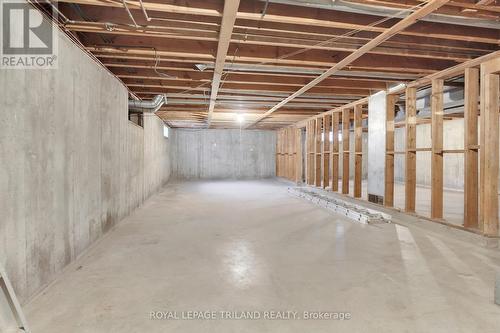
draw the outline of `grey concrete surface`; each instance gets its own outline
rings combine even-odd
[[[251,130],[227,129],[207,129],[203,130],[175,129],[172,133],[172,176],[178,179],[236,179],[263,178],[275,176],[275,165],[276,135],[275,131]]]
[[[369,101],[368,105],[370,117],[368,119],[368,162],[370,167],[368,169],[368,193],[374,195],[381,196],[385,196],[385,163],[386,141],[386,94],[385,90],[369,96]]]
[[[92,243],[143,202],[146,197],[157,190],[169,177],[168,143],[162,136],[161,122],[156,118],[147,118],[144,129],[131,124],[127,119],[127,91],[120,82],[81,51],[63,33],[59,32],[58,49],[59,68],[52,70],[0,70],[0,213],[0,259],[5,266],[20,300],[25,301],[49,282]]]
[[[35,333],[69,332],[320,332],[470,332],[496,333],[500,324],[500,307],[494,304],[493,290],[500,259],[498,250],[481,248],[437,231],[427,232],[421,222],[417,227],[389,224],[363,225],[333,214],[310,203],[288,195],[285,183],[274,181],[203,181],[171,184],[150,199],[65,271],[53,284],[27,306],[26,314]],[[220,320],[182,320],[183,311],[257,311],[262,313],[269,311],[298,311],[299,320]],[[303,311],[349,312],[351,320],[303,320]],[[177,311],[178,320],[150,320],[150,311]]]
[[[495,304],[500,305],[500,273],[498,273],[496,277],[495,292]]]
[[[443,164],[443,180],[445,188],[463,190],[464,186],[464,154],[445,154]],[[464,121],[461,117],[460,119],[446,120],[443,124],[444,129],[443,133],[444,149],[463,149],[464,145]],[[418,185],[430,186],[431,182],[431,175],[430,171],[431,159],[431,152],[417,152],[417,166],[416,171]],[[431,147],[431,131],[430,124],[422,124],[417,126],[417,147],[422,148],[427,148]],[[395,179],[399,181],[404,181],[405,177],[405,158],[403,154],[397,154],[395,157]],[[395,147],[396,151],[405,151],[405,128],[397,128],[395,131]]]
[[[452,224],[463,225],[464,219],[464,194],[463,190],[445,189],[443,192],[444,204],[443,209],[444,220]],[[431,194],[431,190],[429,186],[417,185],[416,194],[416,213],[421,216],[430,218]],[[404,212],[405,204],[405,183],[395,182],[394,187],[394,207]],[[367,186],[367,181],[363,179],[362,186],[362,195],[361,200],[368,201]],[[354,181],[350,180],[349,195],[352,197],[354,191]],[[339,184],[339,188],[341,188],[342,181],[340,179]]]

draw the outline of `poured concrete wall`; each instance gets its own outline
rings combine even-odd
[[[224,129],[209,129],[199,130],[177,129],[172,131],[171,141],[172,157],[172,176],[181,179],[228,179],[251,178],[263,178],[275,176],[275,159],[276,137],[275,131]]]
[[[444,155],[443,164],[443,179],[445,188],[463,190],[464,186],[464,154],[453,154],[449,153]],[[443,133],[444,149],[464,149],[464,118],[456,118],[458,119],[446,120],[443,123]],[[417,168],[416,170],[417,184],[427,186],[431,186],[431,152],[417,152]],[[421,124],[417,126],[416,135],[418,148],[427,148],[431,147],[431,128],[430,124]],[[403,154],[397,154],[395,158],[395,181],[405,182],[405,159]],[[395,151],[404,151],[405,147],[405,127],[395,129]]]
[[[371,194],[383,197],[385,194],[385,162],[386,140],[386,92],[380,92],[370,96],[368,107],[369,111],[368,124],[368,194]]]
[[[445,188],[454,189],[464,189],[464,154],[445,154],[443,161],[443,179]],[[444,120],[443,127],[443,135],[444,149],[463,149],[464,145],[464,119]],[[417,152],[417,158],[416,179],[418,185],[431,186],[431,152]],[[418,148],[427,148],[431,147],[431,128],[430,124],[417,125],[416,134]],[[402,182],[405,180],[405,158],[404,154],[395,154],[395,180]],[[405,151],[405,127],[395,129],[395,151]]]
[[[60,33],[59,38],[59,66],[57,70],[0,70],[0,213],[0,260],[5,267],[20,300],[24,302],[46,285],[66,266],[121,219],[129,214],[168,179],[170,172],[168,151],[170,142],[162,137],[162,122],[155,117],[146,117],[144,129],[129,122],[127,118],[127,91],[119,81],[97,64]]]

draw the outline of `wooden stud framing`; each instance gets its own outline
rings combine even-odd
[[[219,37],[219,40],[212,84],[210,100],[207,122],[207,126],[210,127],[213,115],[218,92],[222,76],[224,65],[231,40],[234,25],[239,6],[240,0],[224,0],[224,7]]]
[[[322,119],[316,119],[315,124],[315,147],[314,166],[315,164],[314,173],[314,185],[321,188],[321,147],[322,122]]]
[[[488,70],[488,64],[481,64],[481,121],[480,178],[480,213],[479,228],[486,236],[498,236],[499,225],[498,214],[498,187],[499,165],[499,126],[498,122],[499,98],[499,75]]]
[[[405,170],[405,212],[415,212],[416,198],[416,87],[410,87],[406,89],[406,119],[405,119],[406,135]]]
[[[330,143],[329,136],[331,129],[331,116],[326,114],[323,118],[323,137],[324,135],[323,144],[322,156],[323,170],[323,188],[327,188],[330,182],[329,178],[330,168]]]
[[[331,180],[331,187],[332,191],[338,191],[339,171],[339,113],[334,113],[332,116],[332,123],[333,141],[331,145],[331,175],[332,173]]]
[[[399,88],[390,92],[387,105],[386,189],[385,204],[389,206],[393,205],[394,154],[405,154],[405,172],[406,176],[405,193],[405,211],[415,212],[416,190],[416,152],[431,152],[431,219],[443,219],[443,154],[464,154],[465,179],[464,184],[464,228],[477,229],[487,236],[499,236],[498,196],[499,156],[499,121],[498,117],[500,92],[500,50],[444,70],[407,84],[406,93],[406,105],[407,113],[405,122],[406,136],[406,149],[402,151],[394,151],[394,107],[397,100],[390,99],[390,95],[397,96],[405,91]],[[443,149],[443,123],[444,119],[443,102],[443,92],[444,80],[461,75],[465,71],[465,101],[464,122],[465,126],[464,149]],[[416,89],[432,82],[431,111],[431,129],[432,147],[416,148]],[[332,114],[333,143],[330,147],[332,190],[338,190],[338,122],[341,111],[345,117],[345,110],[367,102],[364,98],[296,123],[298,127],[314,119],[322,118],[327,114]],[[481,117],[478,119],[478,94],[481,99]],[[477,70],[476,66],[481,66],[480,76]],[[480,135],[480,144],[478,144],[478,131]],[[478,120],[482,122],[479,131]],[[480,84],[480,95],[478,89],[478,80]]]
[[[283,178],[289,178],[289,173],[290,169],[289,158],[290,150],[289,152],[290,144],[288,129],[284,128],[286,129],[282,129],[283,135],[283,144],[282,142],[283,148],[283,153],[282,157],[283,161],[282,168],[282,172]]]
[[[309,125],[310,121],[308,121],[305,128],[305,136],[304,155],[304,159],[305,159],[303,167],[304,168],[305,184],[309,184],[308,166],[309,160]]]
[[[469,68],[465,70],[465,92],[464,111],[464,151],[465,149],[464,161],[464,226],[468,228],[478,228],[478,149],[476,148],[478,145],[478,108],[479,86],[479,70],[475,68]]]
[[[349,177],[350,155],[349,151],[350,149],[349,144],[349,140],[350,134],[349,136],[350,126],[350,109],[344,109],[342,113],[342,138],[343,160],[342,158],[343,163],[343,167],[342,172],[343,170],[342,181],[342,194],[349,194]]]
[[[314,185],[314,153],[315,155],[314,146],[314,142],[315,134],[314,135],[315,127],[314,125],[316,121],[312,120],[308,122],[307,130],[306,135],[307,133],[307,161],[306,165],[307,179],[307,184],[310,185]]]
[[[296,144],[296,170],[295,179],[296,183],[302,183],[303,179],[302,180],[303,168],[303,164],[302,143],[302,129],[298,128],[296,130],[295,128]]]
[[[433,73],[415,81],[408,83],[406,87],[412,87],[417,88],[428,84],[434,79],[440,79],[438,78],[446,79],[461,75],[466,68],[478,66],[486,62],[490,62],[494,60],[500,59],[500,51],[496,51],[477,58],[476,58],[446,69],[439,72]],[[337,112],[341,112],[345,107],[352,107],[358,104],[364,104],[368,103],[368,96],[360,99],[313,116],[296,123],[296,127],[304,127],[308,121],[321,117],[327,113],[333,114]],[[405,88],[399,88],[390,92],[397,95],[405,92]]]
[[[309,156],[310,160],[309,168],[310,176],[310,185],[314,185],[315,180],[314,176],[315,168],[315,137],[316,137],[315,133],[316,125],[315,127],[316,122],[313,120],[310,125],[311,130],[310,145],[310,152]]]
[[[304,154],[304,158],[305,160],[303,165],[302,166],[304,170],[304,172],[305,184],[309,184],[308,166],[309,160],[309,146],[308,148],[309,142],[309,125],[310,121],[309,121],[306,126],[305,129],[305,137]]]
[[[443,219],[443,87],[444,81],[441,79],[434,79],[432,82],[431,107],[431,130],[432,146],[431,169],[431,218],[438,219]]]
[[[386,102],[386,147],[385,170],[385,191],[384,200],[385,206],[393,207],[394,203],[394,121],[395,105],[400,96],[397,95],[387,95]]]
[[[354,125],[355,155],[355,161],[354,184],[354,198],[360,198],[362,194],[362,144],[363,140],[362,133],[363,135],[362,122],[362,105],[356,105],[354,108]]]
[[[283,177],[287,178],[288,176],[288,171],[289,167],[288,162],[288,133],[286,129],[284,129],[283,132],[283,138],[282,142],[283,150],[282,161],[283,159],[282,168],[282,173]]]
[[[302,144],[301,140],[302,134],[302,130],[297,128],[288,127],[277,131],[276,161],[276,176],[286,178],[297,183],[302,182]]]
[[[293,134],[293,128],[290,127],[285,130],[287,130],[288,150],[288,161],[287,178],[291,180],[295,179],[294,178],[295,170],[294,155],[295,157],[295,137]]]
[[[276,140],[276,175],[279,177],[283,176],[281,174],[282,154],[282,147],[281,142],[282,138],[281,131],[279,131]]]

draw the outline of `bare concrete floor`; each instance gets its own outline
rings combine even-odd
[[[459,190],[453,190],[445,189],[443,192],[443,217],[446,222],[457,225],[463,225],[464,219],[464,192]],[[431,191],[430,187],[421,186],[417,186],[416,195],[416,213],[422,216],[430,217],[431,205]],[[394,183],[394,207],[404,211],[405,205],[405,188],[404,183]],[[362,181],[362,200],[368,200],[367,185],[367,181]],[[349,191],[351,197],[354,192],[354,181],[350,179],[350,186]],[[341,189],[342,182],[339,180],[339,189]]]
[[[362,225],[333,214],[308,202],[289,196],[283,183],[270,181],[251,181],[198,182],[171,184],[132,215],[122,222],[65,272],[44,292],[27,305],[26,314],[34,333],[75,332],[372,332],[498,332],[500,328],[500,306],[493,304],[495,273],[499,268],[500,256],[498,251],[478,247],[438,234],[392,224]],[[259,311],[262,317],[255,320],[221,320],[182,320],[182,311]],[[350,312],[351,320],[304,320],[303,311]],[[298,311],[297,320],[279,320],[263,319],[264,311]],[[150,311],[176,311],[180,319],[164,320],[150,320]]]

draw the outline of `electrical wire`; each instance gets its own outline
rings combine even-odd
[[[68,30],[65,26],[65,24],[72,21],[67,18],[52,2],[51,0],[45,0],[46,4],[47,2],[58,14],[56,18],[63,17],[66,22],[62,23],[55,19],[53,13],[49,13],[45,8],[41,7],[38,1],[31,0],[27,0],[33,7],[39,10],[45,18],[57,25],[60,29],[64,31],[69,39],[74,45],[82,50],[82,52],[88,56],[99,65],[106,71],[111,75],[117,79],[128,90],[129,94],[137,98],[137,95],[128,88],[127,85],[106,66],[91,52],[87,50],[86,46],[74,35],[72,31]]]
[[[143,1],[141,0],[139,0],[140,6],[145,17],[148,22],[152,20],[151,19],[148,15],[145,7],[144,6]]]
[[[267,12],[267,9],[269,4],[269,0],[266,0],[261,16],[261,20],[263,19]]]
[[[160,61],[161,60],[159,54],[158,56],[156,48],[152,48],[154,49],[155,61],[154,70],[157,75],[170,79],[176,79],[179,77],[169,75],[169,74],[161,72],[158,71],[157,68]]]
[[[293,56],[301,54],[315,48],[316,47],[326,45],[344,38],[352,36],[362,31],[366,31],[366,27],[374,27],[380,24],[397,17],[407,12],[411,12],[416,10],[424,6],[427,2],[423,2],[410,8],[405,9],[401,11],[379,20],[371,23],[365,27],[352,30],[342,35],[333,37],[333,38],[326,40],[305,48],[300,49],[296,51],[291,52],[279,57],[274,60],[270,61],[264,61],[257,64],[258,65],[262,65],[276,62],[276,60],[283,60]]]
[[[335,37],[318,43],[312,46],[305,48],[292,52],[286,54],[277,58],[277,60],[283,60],[296,55],[301,54],[310,50],[315,47],[320,46],[331,43],[340,39],[351,36],[355,34],[367,30],[364,26],[363,28],[355,29],[348,32],[340,36],[335,36]],[[396,13],[367,25],[366,27],[374,27],[391,19],[396,18],[400,15],[413,11],[423,6],[427,3],[424,2]],[[225,82],[229,73],[227,72],[233,67],[236,60],[236,52],[238,51],[241,40],[240,40],[234,54],[233,55],[233,59],[229,68],[225,70],[222,74],[223,80],[221,80],[221,87]],[[211,82],[207,82],[195,87],[189,88],[181,92],[182,93],[188,92],[206,85]],[[271,63],[275,62],[274,60],[272,61],[265,61],[255,64],[258,65],[262,65]]]
[[[316,47],[326,45],[344,38],[352,36],[360,32],[365,31],[367,27],[374,27],[378,25],[408,12],[410,12],[424,6],[426,1],[415,6],[403,10],[358,29],[351,30],[342,35],[333,37],[333,38],[320,42],[308,47],[285,54],[273,60],[260,62],[256,65],[262,65],[276,62],[276,60],[283,60],[306,52]],[[158,66],[161,59],[157,52],[156,48],[153,48],[155,60],[154,70],[157,75],[171,79],[177,79],[177,77],[158,71]],[[233,67],[236,60],[236,54],[239,49],[239,44],[243,39],[238,41],[238,45],[232,57],[232,61],[228,69],[221,74],[221,82],[220,87],[223,86],[228,76],[228,71]],[[193,90],[198,89],[211,83],[210,80],[195,87],[187,88],[179,93],[185,93]],[[129,15],[135,26],[137,29],[139,27],[132,15],[126,3],[126,0],[122,0],[123,5]],[[147,14],[141,0],[140,1],[142,10],[148,22],[152,20]],[[263,19],[267,10],[267,0],[265,6],[261,19]],[[50,0],[46,0],[53,8],[55,7]],[[61,15],[67,23],[69,21],[67,17]],[[96,57],[92,55],[95,60],[102,64]],[[58,10],[56,11],[60,14],[63,14]],[[80,47],[84,47],[80,42]],[[203,91],[205,95],[206,90]]]
[[[137,29],[139,27],[134,18],[126,2],[126,0],[122,0],[122,3],[124,7],[127,12],[130,19],[131,19]]]

